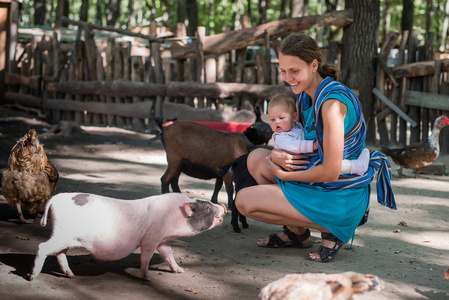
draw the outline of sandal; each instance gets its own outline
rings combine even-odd
[[[264,245],[258,244],[259,247],[274,248],[294,247],[295,248],[309,248],[313,245],[310,241],[306,244],[302,243],[310,237],[310,230],[307,228],[305,233],[301,235],[298,235],[289,230],[287,226],[283,226],[283,231],[289,239],[289,243],[284,241],[275,234],[271,234],[269,237],[268,243]]]
[[[316,262],[327,262],[334,258],[337,254],[344,244],[344,242],[343,242],[333,235],[332,233],[322,232],[321,234],[322,240],[325,240],[335,242],[335,246],[332,248],[330,248],[322,246],[319,247],[317,252],[321,258],[317,259],[312,259],[309,253],[309,259]]]

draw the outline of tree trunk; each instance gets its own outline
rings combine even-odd
[[[121,0],[108,0],[110,1],[105,2],[107,25],[110,26],[117,27],[119,24],[120,8]]]
[[[374,104],[374,97],[372,91],[375,81],[375,70],[374,59],[377,54],[378,33],[380,20],[380,0],[367,0],[363,1],[353,0],[346,0],[346,5],[345,9],[353,9],[354,22],[351,25],[344,27],[344,33],[342,43],[342,55],[341,59],[343,82],[349,87],[358,90],[363,112],[367,126],[367,135],[366,140],[367,144],[374,144],[376,140],[375,129]]]
[[[426,34],[431,31],[431,22],[434,17],[434,11],[433,4],[433,0],[427,0],[426,13]]]
[[[80,19],[78,20],[86,22],[88,21],[88,16],[89,0],[82,0],[82,2],[80,14]]]
[[[384,4],[382,16],[381,33],[382,39],[384,39],[386,38],[389,31],[391,19],[391,1],[393,0],[386,0]]]
[[[95,16],[96,23],[97,25],[102,26],[104,25],[103,21],[104,13],[104,1],[98,0],[96,2],[96,18]]]
[[[57,3],[56,13],[54,30],[57,32],[60,31],[60,30],[62,26],[61,21],[62,23],[61,19],[63,15],[64,10],[64,6],[66,3],[66,1],[64,0],[58,0]]]
[[[259,0],[259,25],[267,23],[267,16],[266,16],[268,5],[268,0]]]
[[[45,0],[35,0],[34,3],[34,8],[35,12],[34,17],[34,25],[48,25],[49,13],[50,12],[47,7],[47,1]]]
[[[290,1],[286,0],[282,0],[281,3],[281,7],[280,12],[281,10],[280,19],[285,19],[289,18],[289,5]]]
[[[402,19],[401,23],[402,31],[408,30],[410,33],[413,28],[414,12],[414,1],[412,0],[403,0],[403,6]]]
[[[188,18],[187,35],[190,36],[195,36],[196,30],[198,26],[198,8],[197,1],[195,0],[187,0],[187,10]]]
[[[440,51],[444,51],[446,44],[447,35],[449,20],[449,0],[446,1],[445,12],[445,17],[443,23],[442,33],[441,38],[441,42]]]
[[[185,25],[187,27],[188,25],[187,4],[188,6],[187,1],[189,0],[178,0],[177,3],[178,3],[177,10],[177,23],[181,23]]]
[[[291,0],[291,18],[301,17],[309,15],[308,14],[308,0]]]

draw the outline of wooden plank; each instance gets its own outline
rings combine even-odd
[[[146,39],[151,42],[155,42],[162,43],[163,39],[158,38],[154,36],[137,33],[119,28],[112,27],[110,26],[106,26],[106,27],[86,22],[73,20],[68,18],[62,15],[61,20],[62,22],[78,26],[78,27],[82,27],[87,25],[96,30],[114,32],[124,35],[135,37],[139,38]]]
[[[204,42],[203,47],[204,55],[215,55],[228,52],[232,50],[244,48],[251,45],[260,44],[264,44],[265,30],[267,30],[271,38],[281,37],[293,32],[299,32],[313,28],[333,25],[338,28],[346,26],[353,22],[353,13],[351,9],[336,11],[321,15],[317,15],[287,19],[273,21],[254,27],[247,28],[206,36]],[[184,44],[178,43],[173,43],[170,49],[172,58],[177,59],[195,57],[197,42]]]
[[[84,102],[74,100],[58,99],[47,99],[44,107],[42,107],[40,98],[26,94],[10,92],[5,92],[5,98],[6,102],[13,103],[17,103],[28,107],[32,107],[40,109],[51,110],[69,111],[83,113],[85,112],[102,114],[104,113],[123,117],[140,118],[142,119],[151,117],[151,110],[153,103],[150,101],[145,101],[133,103],[126,103]]]
[[[445,110],[449,110],[449,95],[443,95],[431,93],[414,91],[405,91],[405,103],[408,105],[417,106],[427,108]]]
[[[372,92],[382,101],[406,121],[409,122],[412,127],[416,127],[417,125],[417,123],[412,119],[404,112],[397,106],[392,102],[378,90],[375,87]]]

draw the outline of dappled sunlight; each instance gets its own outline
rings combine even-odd
[[[430,177],[428,179],[402,178],[397,180],[392,181],[393,188],[396,187],[408,187],[412,186],[415,189],[419,190],[421,189],[425,191],[429,189],[438,191],[443,192],[449,192],[449,176],[438,176],[422,175]],[[430,179],[434,177],[436,179]]]
[[[163,165],[167,166],[167,161],[165,153],[163,155],[150,153],[143,153],[143,151],[138,152],[132,155],[131,156],[129,152],[119,151],[110,151],[106,153],[105,152],[104,156],[109,158],[114,159],[133,162],[139,163],[152,164]]]

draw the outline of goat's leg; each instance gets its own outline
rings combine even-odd
[[[242,231],[239,227],[238,220],[239,213],[236,206],[235,207],[234,192],[234,186],[232,182],[233,181],[229,182],[225,180],[225,184],[228,197],[228,209],[231,210],[231,224],[233,228],[234,232],[239,233]]]
[[[215,184],[215,186],[213,194],[211,200],[212,203],[218,204],[218,194],[221,189],[221,188],[223,184],[223,179],[221,178],[217,178]]]
[[[239,217],[239,221],[241,222],[243,228],[248,228],[249,226],[247,222],[247,221],[246,217],[239,212],[238,213]]]
[[[168,193],[169,191],[169,187],[171,184],[173,192],[180,192],[179,187],[177,182],[178,182],[180,174],[180,168],[179,166],[180,162],[176,162],[168,161],[168,165],[166,170],[162,177],[161,178],[161,192],[164,193]],[[177,166],[178,167],[173,167],[173,166]],[[175,184],[173,183],[176,182]]]
[[[178,185],[179,181],[180,173],[176,173],[178,174],[172,178],[170,182],[171,188],[172,186],[172,191],[175,192],[179,192],[177,193],[181,192],[180,188],[179,187],[179,183]]]
[[[169,191],[169,182],[167,182],[164,178],[164,176],[162,176],[161,179],[161,193],[168,193]]]

